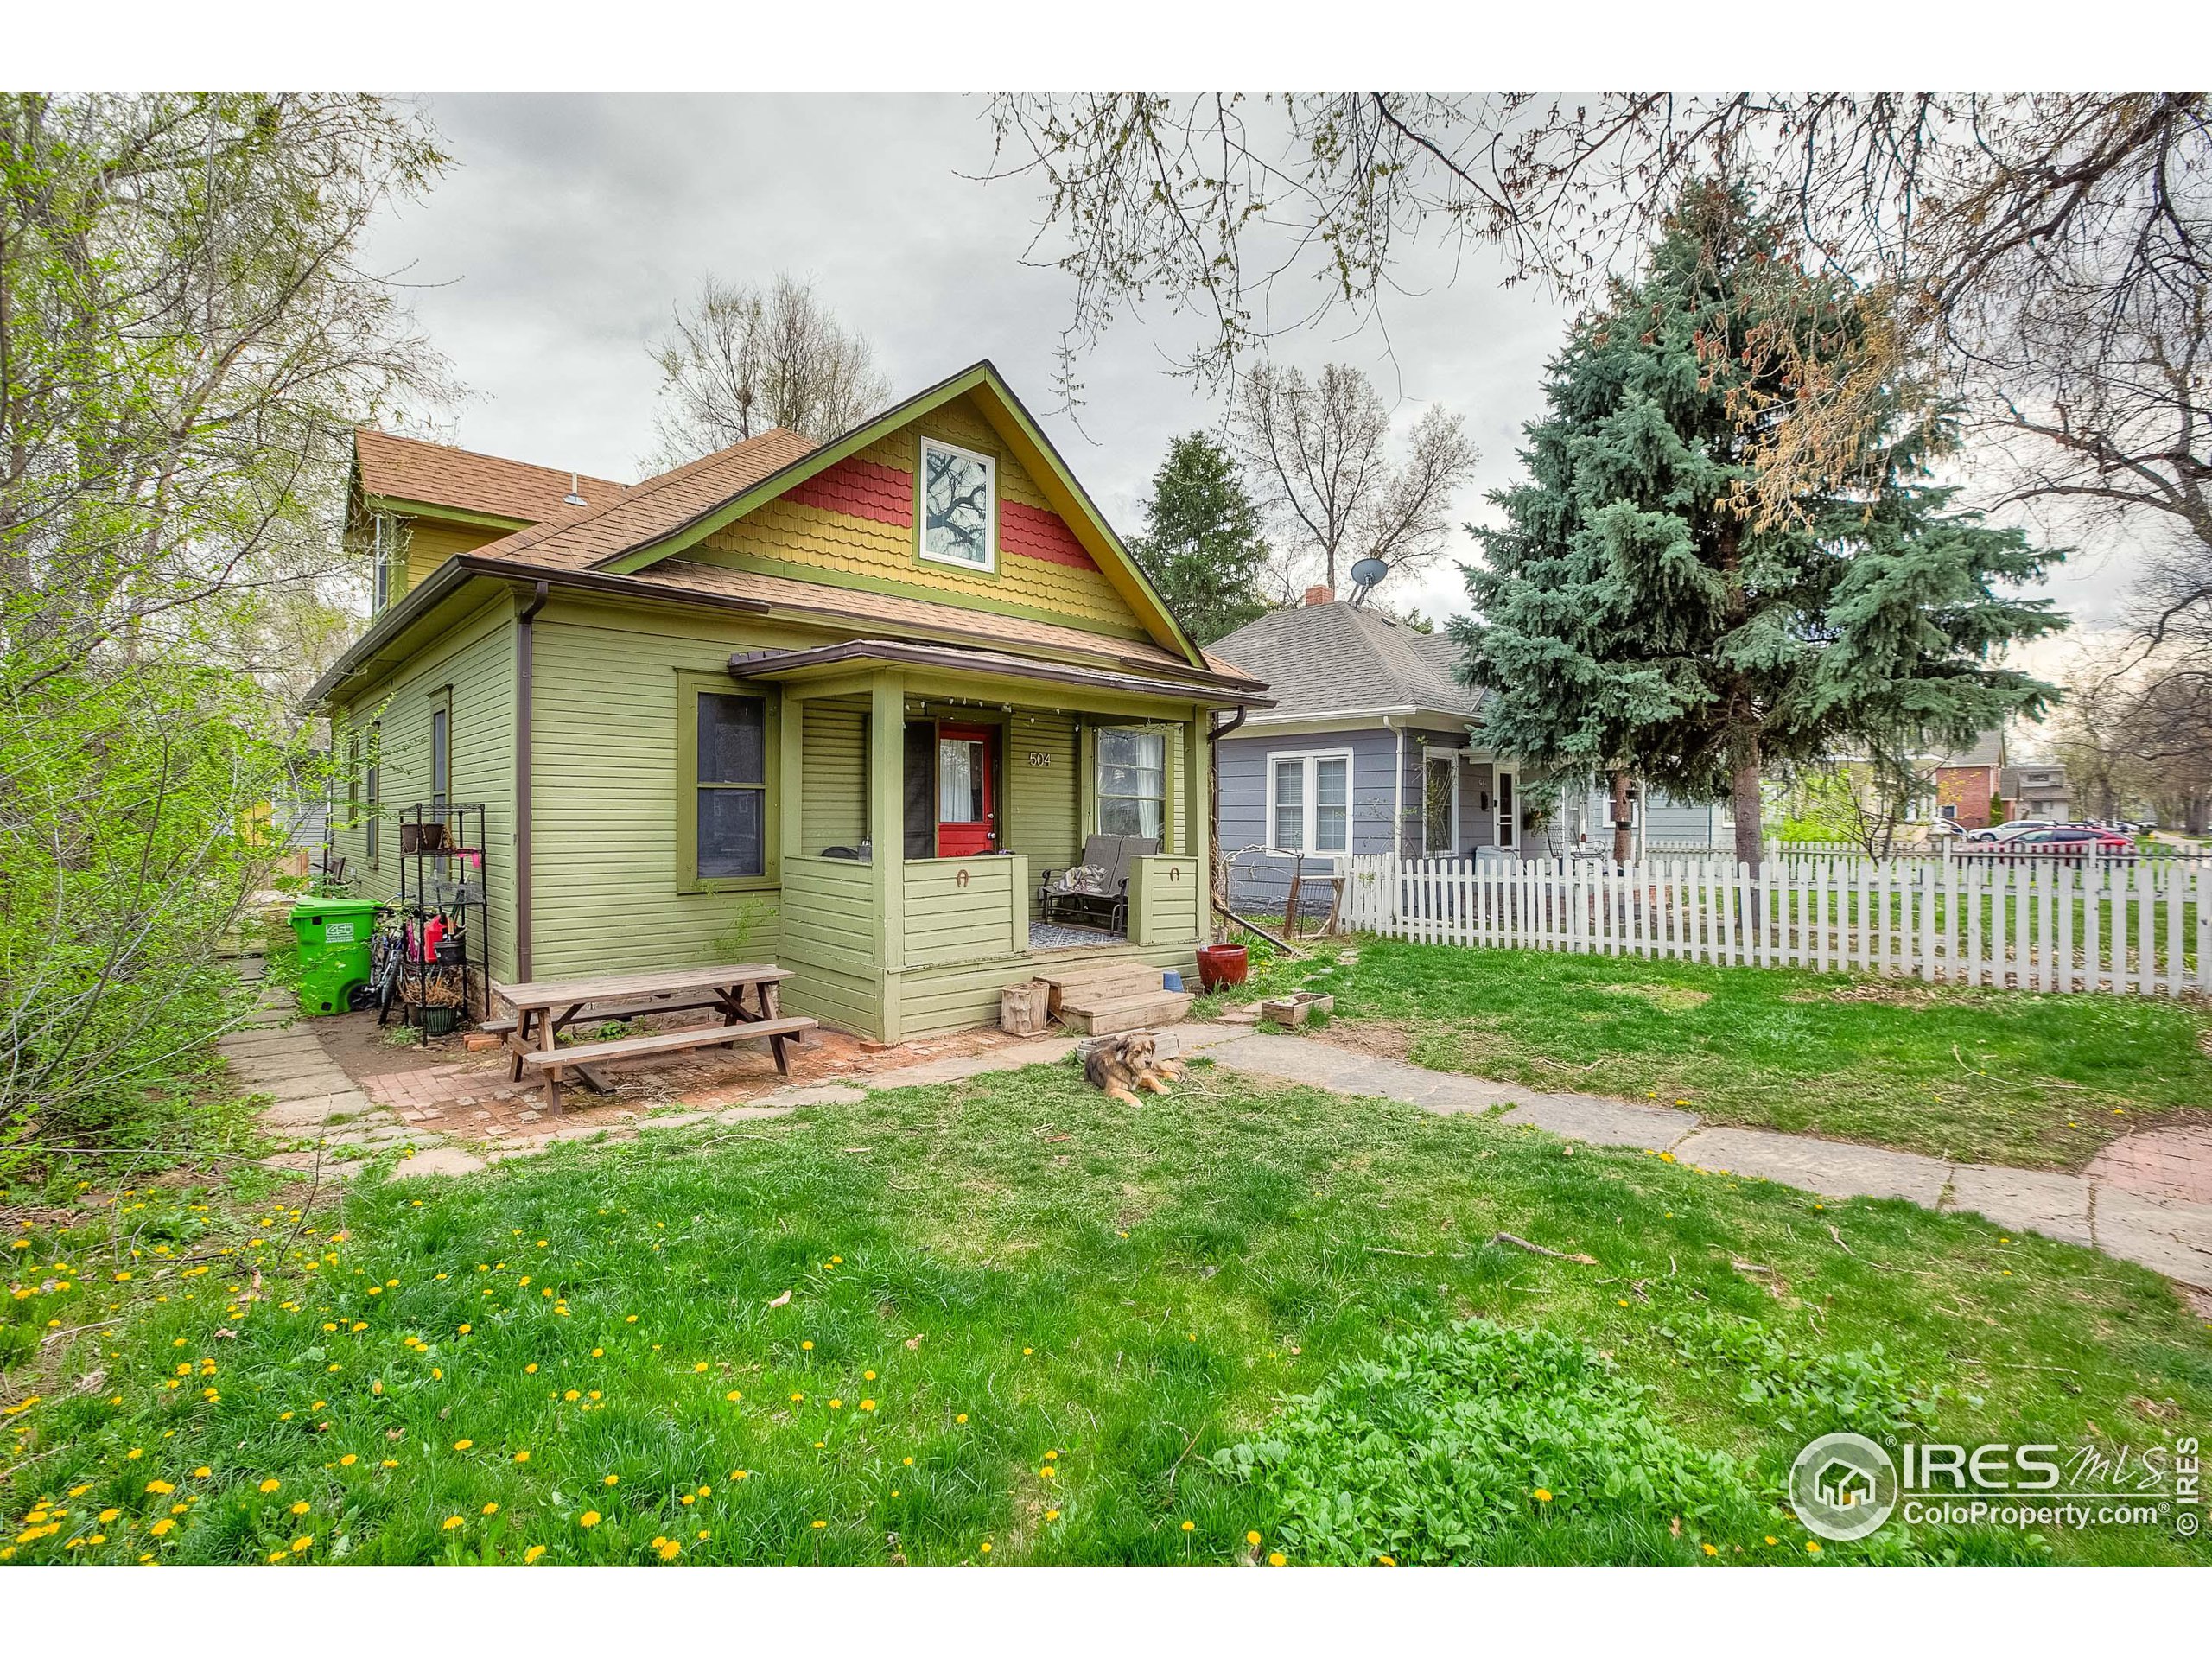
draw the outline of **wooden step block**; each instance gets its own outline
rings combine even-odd
[[[1145,995],[1100,1001],[1088,1006],[1064,1005],[1059,1016],[1070,1030],[1088,1034],[1110,1034],[1182,1021],[1193,999],[1192,994],[1154,991]]]
[[[1123,962],[1096,965],[1082,971],[1060,974],[1041,973],[1037,976],[1049,985],[1049,1011],[1057,1016],[1067,1004],[1084,1005],[1164,995],[1162,970],[1147,963]]]

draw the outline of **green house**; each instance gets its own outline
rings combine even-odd
[[[1190,972],[1206,930],[1211,738],[1228,710],[1267,705],[1265,688],[1194,645],[996,370],[982,362],[819,447],[779,429],[630,487],[365,433],[348,527],[385,572],[371,626],[314,689],[346,769],[330,834],[355,892],[382,898],[398,886],[396,815],[421,802],[482,804],[489,816],[485,876],[493,979],[516,981],[737,960],[780,963],[785,1007],[884,1042],[995,1020],[1001,988],[1044,971],[1122,957]],[[1044,873],[1079,862],[1091,835],[1131,836],[1125,926],[1082,929],[1045,921],[1038,890]]]

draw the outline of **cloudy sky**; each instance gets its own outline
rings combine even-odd
[[[950,95],[434,95],[424,99],[457,163],[426,202],[394,212],[373,235],[369,257],[413,285],[416,313],[472,394],[437,434],[475,449],[628,480],[650,447],[656,375],[646,346],[705,272],[757,283],[783,270],[809,278],[842,321],[866,334],[902,396],[984,356],[998,363],[1119,529],[1140,527],[1139,504],[1169,435],[1219,421],[1220,406],[1167,371],[1194,325],[1166,311],[1122,321],[1084,361],[1081,423],[1052,410],[1054,354],[1071,294],[1062,274],[1024,262],[1038,216],[1037,188],[1023,178],[978,182],[992,163],[992,136],[983,100]],[[1381,327],[1334,324],[1278,340],[1276,356],[1312,367],[1332,359],[1366,367],[1407,425],[1433,401],[1463,413],[1483,461],[1455,516],[1487,518],[1484,493],[1513,476],[1518,428],[1540,409],[1539,374],[1565,323],[1558,305],[1535,288],[1505,289],[1480,251],[1454,276],[1441,250],[1403,267]],[[2084,620],[2108,613],[2125,561],[2098,549],[2078,561],[2052,591]],[[1465,608],[1458,576],[1448,563],[1398,598],[1438,617]]]

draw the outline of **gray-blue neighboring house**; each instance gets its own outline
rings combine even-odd
[[[1276,707],[1257,713],[1217,746],[1217,844],[1230,864],[1230,903],[1241,910],[1281,909],[1294,871],[1326,874],[1339,856],[1395,853],[1403,857],[1605,855],[1611,843],[1604,794],[1572,790],[1548,817],[1530,824],[1522,787],[1532,776],[1516,759],[1478,747],[1471,734],[1484,694],[1457,679],[1458,650],[1446,635],[1423,633],[1313,589],[1303,604],[1270,612],[1208,647],[1209,652],[1268,685]],[[1637,834],[1650,849],[1725,844],[1732,833],[1721,807],[1682,806],[1648,792]]]

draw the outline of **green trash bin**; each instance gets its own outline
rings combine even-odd
[[[313,1016],[346,1012],[351,993],[371,980],[371,944],[377,906],[373,900],[317,896],[299,900],[289,914],[302,973],[299,990],[303,1013]]]

